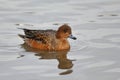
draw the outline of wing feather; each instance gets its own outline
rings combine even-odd
[[[23,36],[30,39],[36,40],[45,44],[48,43],[49,43],[50,39],[50,35],[53,34],[55,34],[56,31],[54,30],[33,30],[22,28],[18,28],[24,30],[25,35]],[[18,35],[21,37],[24,37],[20,35]]]

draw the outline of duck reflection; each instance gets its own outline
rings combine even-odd
[[[73,66],[72,60],[68,59],[67,56],[69,50],[59,51],[41,51],[37,49],[34,49],[30,47],[26,44],[25,43],[21,45],[26,51],[35,52],[36,54],[34,55],[39,57],[39,59],[56,59],[58,62],[58,68],[61,69],[65,69],[68,70],[59,74],[62,75],[73,73],[72,72],[72,70],[70,70]]]

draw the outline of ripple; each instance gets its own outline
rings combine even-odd
[[[27,70],[36,69],[40,69],[44,66],[31,65],[25,65],[21,66],[16,66],[12,67],[12,69],[19,70]]]
[[[89,65],[84,66],[84,69],[92,68],[103,67],[112,65],[116,62],[112,61],[101,61],[99,62],[93,63],[87,64]]]
[[[110,69],[103,72],[119,72],[120,74],[120,68],[112,68],[114,69]]]
[[[73,56],[68,56],[72,58],[73,57],[78,60],[81,60],[93,58],[96,56],[83,55],[71,55]]]
[[[0,55],[0,61],[11,61],[16,60],[19,55]]]

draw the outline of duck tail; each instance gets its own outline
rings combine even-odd
[[[16,28],[19,29],[24,30],[24,31],[29,29],[23,28]]]
[[[23,39],[27,38],[24,36],[26,35],[19,34],[17,35]]]

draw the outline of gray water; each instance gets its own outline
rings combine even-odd
[[[120,57],[120,0],[0,0],[0,80],[120,80],[120,61],[119,63]],[[50,52],[38,51],[27,47],[23,45],[23,40],[16,35],[24,32],[18,29],[16,29],[21,27],[25,28],[38,29],[57,29],[61,25],[65,23],[69,24],[72,27],[73,35],[77,37],[77,40],[74,41],[69,39],[71,46],[71,50],[67,52],[61,51],[63,52]]]

